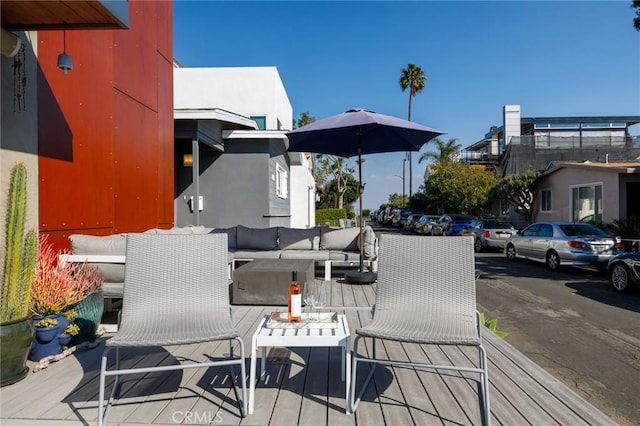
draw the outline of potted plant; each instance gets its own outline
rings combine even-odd
[[[28,372],[26,363],[34,333],[34,329],[30,313],[31,293],[36,262],[38,241],[37,231],[33,230],[26,230],[27,198],[27,167],[22,163],[18,163],[12,168],[7,202],[5,256],[3,266],[3,277],[1,286],[0,317],[0,386],[12,384],[24,378]]]
[[[80,264],[76,271],[76,275],[78,286],[79,302],[75,304],[74,309],[77,313],[75,321],[79,328],[79,332],[71,337],[71,345],[76,345],[83,342],[95,340],[98,327],[104,311],[104,297],[102,289],[104,279],[97,267],[86,264]]]
[[[33,361],[38,361],[48,356],[54,355],[61,352],[61,347],[57,337],[59,333],[60,327],[57,319],[50,316],[41,319],[35,323],[35,336],[31,350],[30,357]]]
[[[93,328],[85,326],[85,300],[102,287],[103,279],[97,268],[86,263],[58,262],[59,254],[47,240],[47,235],[40,238],[35,279],[33,284],[31,308],[37,318],[54,315],[58,321],[63,323],[62,331],[66,329],[71,320],[77,324],[81,330],[87,329],[87,333],[92,332],[94,337],[102,312],[101,308],[99,312],[100,317],[93,320],[96,324]],[[100,301],[102,304],[102,298],[100,294]],[[77,344],[77,340],[71,344]],[[81,335],[77,333],[74,337]]]
[[[78,315],[76,310],[72,308],[61,313],[60,317],[58,319],[59,324],[60,328],[62,331],[66,330],[69,325],[74,324],[75,320],[77,316]]]
[[[58,335],[58,341],[61,346],[68,346],[73,336],[76,336],[80,331],[78,324],[70,323],[64,330],[64,332]]]

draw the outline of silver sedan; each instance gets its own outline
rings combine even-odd
[[[599,228],[587,223],[559,222],[538,222],[527,227],[508,238],[505,245],[505,252],[508,259],[523,258],[546,263],[549,269],[556,270],[561,266],[594,266],[601,270],[605,269],[610,258],[617,254],[623,248],[621,240],[608,234]]]

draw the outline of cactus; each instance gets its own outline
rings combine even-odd
[[[33,230],[25,231],[27,204],[27,169],[23,163],[17,163],[12,170],[7,206],[6,225],[6,246],[0,306],[0,323],[26,317],[29,313],[31,293],[31,288],[35,272],[38,244],[37,232]]]

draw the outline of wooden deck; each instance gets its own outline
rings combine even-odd
[[[270,350],[267,381],[257,385],[254,414],[242,419],[239,415],[237,400],[226,369],[193,369],[125,377],[121,396],[109,415],[109,424],[136,425],[213,424],[234,425],[434,425],[439,424],[462,425],[481,424],[477,376],[443,371],[439,373],[408,369],[379,367],[374,380],[355,414],[345,415],[345,390],[340,378],[340,350],[336,348],[295,348]],[[614,422],[505,342],[486,330],[483,336],[488,355],[492,422],[498,425],[610,425]],[[97,348],[78,351],[17,383],[0,390],[0,423],[4,425],[54,425],[96,424],[100,357],[104,341],[109,335],[103,335]],[[174,364],[179,359],[201,359],[226,353],[230,347],[225,343],[209,343],[152,350],[131,349],[124,352],[123,366]],[[333,280],[331,309],[346,314],[352,333],[371,318],[370,308],[375,296],[375,285],[360,286],[341,284]],[[432,361],[463,360],[476,363],[478,351],[474,348],[436,347],[391,343],[378,346],[378,351],[396,359],[428,359]],[[244,337],[246,357],[250,355],[252,335],[262,316],[275,309],[270,307],[233,306],[234,321]]]

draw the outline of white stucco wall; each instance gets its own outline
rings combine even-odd
[[[293,121],[293,110],[282,81],[276,67],[213,67],[211,68],[174,68],[174,108],[178,109],[191,108],[218,108],[223,109],[246,116],[266,116],[266,130],[291,130]]]
[[[504,138],[505,144],[509,144],[512,137],[517,137],[521,136],[521,120],[520,105],[505,105],[503,108],[503,118]]]
[[[292,165],[290,169],[290,190],[292,195],[291,200],[291,227],[296,228],[309,228],[315,226],[315,181],[309,169],[308,160],[302,153],[299,153],[302,163],[301,165]]]

